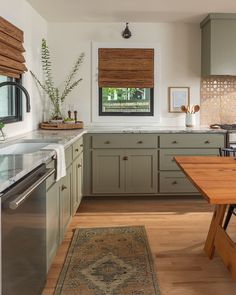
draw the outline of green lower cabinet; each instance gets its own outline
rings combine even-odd
[[[219,149],[215,148],[216,149],[161,149],[159,153],[160,153],[159,168],[161,170],[180,170],[174,159],[175,156],[215,156],[219,154]]]
[[[59,188],[59,183],[55,183],[48,189],[47,193],[46,208],[46,234],[47,256],[47,270],[49,270],[51,264],[56,254],[57,249],[60,243],[60,209]]]
[[[171,193],[169,194],[178,193],[198,193],[198,191],[193,184],[190,183],[190,182],[182,172],[178,171],[169,171],[167,172],[160,172],[160,193]]]
[[[72,167],[70,166],[67,170],[66,176],[61,179],[60,182],[60,241],[62,241],[68,225],[70,221],[72,215],[71,212],[71,205],[72,185]]]
[[[73,215],[75,214],[81,201],[82,197],[82,193],[83,167],[83,153],[81,153],[73,162],[72,167],[73,171],[72,176],[72,191],[71,210]]]
[[[125,193],[125,168],[124,151],[122,150],[110,149],[112,150],[106,149],[99,149],[93,150],[92,157],[92,192],[95,194],[109,193],[113,194],[120,193]]]
[[[155,149],[94,149],[92,156],[92,192],[95,194],[123,194],[127,193],[132,194],[157,193],[157,150]]]
[[[139,193],[137,194],[157,193],[157,150],[153,149],[135,149],[133,150],[126,150],[126,180],[126,187],[125,191],[128,193]]]

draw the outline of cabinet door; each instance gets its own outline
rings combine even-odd
[[[96,194],[97,193],[124,193],[124,180],[125,174],[124,165],[125,161],[123,160],[124,154],[123,150],[119,150],[111,149],[113,150],[105,149],[100,149],[98,150],[94,150],[92,154],[92,173],[93,177],[92,184],[92,192]]]
[[[67,173],[66,176],[61,179],[60,182],[60,221],[61,235],[60,240],[62,241],[63,238],[68,225],[71,217],[71,189],[72,175],[71,166],[67,169]]]
[[[47,256],[47,270],[49,270],[50,266],[55,255],[60,242],[60,213],[59,192],[59,185],[58,183],[54,183],[47,192],[46,207],[46,234]]]
[[[157,150],[153,149],[138,149],[140,150],[134,149],[136,150],[126,150],[127,155],[126,166],[126,192],[129,193],[157,193]]]
[[[83,158],[83,154],[79,154],[81,155],[73,162],[73,174],[72,172],[73,178],[72,185],[73,189],[72,198],[72,205],[71,203],[72,210],[72,214],[75,214],[80,203],[82,198],[82,170],[83,164],[82,160]]]

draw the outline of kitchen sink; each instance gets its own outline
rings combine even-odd
[[[25,139],[27,140],[22,140],[15,143],[13,143],[3,147],[4,148],[0,148],[0,155],[22,154],[29,154],[37,152],[41,149],[45,147],[50,144],[54,143],[58,143],[59,140],[57,139],[58,140],[52,139],[54,140],[46,139],[31,139],[29,140]]]

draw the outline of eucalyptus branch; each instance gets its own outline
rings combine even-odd
[[[76,60],[74,65],[65,82],[64,89],[60,95],[59,88],[54,86],[52,71],[52,66],[49,48],[45,39],[42,39],[41,50],[41,54],[42,68],[44,76],[44,82],[41,82],[35,74],[31,70],[30,72],[36,82],[49,97],[54,108],[54,117],[61,117],[61,104],[72,90],[83,80],[81,78],[75,81],[74,80],[84,59],[84,52]]]
[[[80,79],[72,83],[69,87],[64,90],[64,96],[61,97],[61,101],[63,102],[64,101],[66,96],[82,81],[82,78],[80,78]]]
[[[83,52],[78,58],[75,63],[69,75],[68,76],[67,80],[65,81],[65,85],[64,90],[62,94],[62,100],[64,100],[66,96],[66,93],[68,93],[67,89],[69,88],[80,67],[83,62],[85,54]],[[79,80],[82,81],[82,79]]]

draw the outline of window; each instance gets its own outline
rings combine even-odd
[[[19,121],[23,120],[22,119],[22,102],[21,104],[22,97],[21,92],[16,87],[12,86],[5,86],[0,88],[0,120],[1,120],[5,123],[9,123]],[[6,76],[0,76],[0,84],[1,82],[10,81],[15,81],[19,83],[20,83],[20,79],[11,78]]]
[[[104,87],[100,88],[99,99],[99,115],[104,116],[123,116],[127,115],[128,116],[132,115],[143,116],[153,116],[153,88],[112,88]]]
[[[98,53],[98,69],[99,105],[99,116],[153,116],[154,110],[154,49],[132,48],[99,48]]]
[[[14,81],[21,84],[21,77],[24,72],[27,71],[27,67],[25,65],[25,59],[23,55],[25,51],[23,46],[24,40],[24,35],[23,31],[12,24],[0,16],[0,30],[1,34],[0,43],[0,82]],[[6,123],[14,122],[22,120],[21,95],[21,91],[14,86],[4,86],[0,88],[0,119]]]

